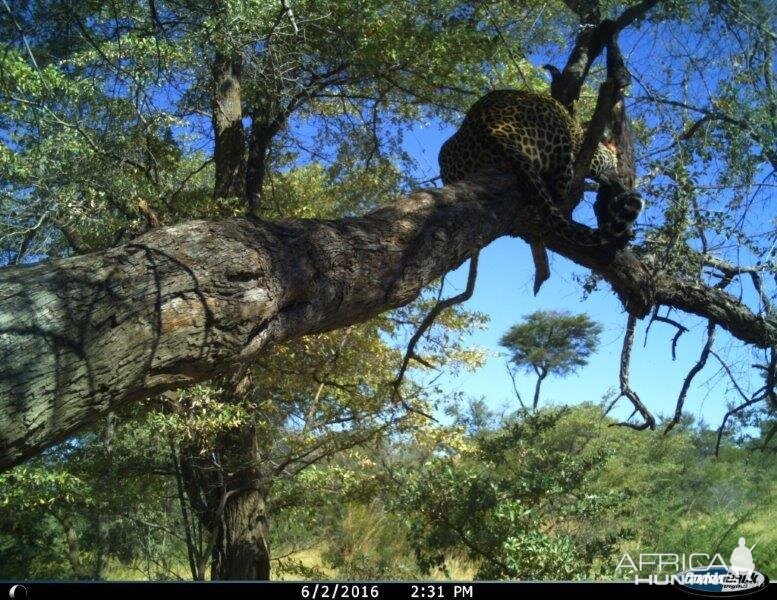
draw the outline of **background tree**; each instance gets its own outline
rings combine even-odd
[[[542,383],[548,375],[565,376],[586,365],[589,357],[596,352],[602,327],[584,314],[574,315],[568,312],[550,311],[538,311],[525,316],[523,323],[512,326],[500,339],[500,344],[510,351],[509,361],[517,368],[532,371],[537,375],[532,404],[532,409],[536,410],[539,403],[540,391]]]

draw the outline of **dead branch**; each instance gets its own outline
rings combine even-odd
[[[710,355],[717,359],[728,376],[731,382],[738,393],[743,400],[745,401],[749,400],[747,396],[741,388],[736,380],[733,375],[730,368],[717,353],[710,349]]]
[[[506,363],[505,366],[508,374],[511,380],[513,389],[517,399],[522,409],[526,411],[526,406],[522,398],[518,389],[513,370],[510,368],[509,363]]]
[[[658,316],[658,307],[657,305],[651,316],[650,322],[648,324],[645,335],[645,342],[647,342],[647,335],[651,325],[655,321],[663,322],[672,325],[678,330],[672,340],[671,350],[672,356],[672,360],[676,361],[676,346],[682,334],[688,332],[688,329],[684,326],[676,321],[667,317]]]
[[[580,30],[564,69],[551,81],[551,95],[571,109],[579,97],[580,91],[592,64],[601,53],[608,41],[618,34],[617,33],[642,19],[650,10],[658,4],[658,0],[644,0],[626,9],[614,20],[600,20],[600,12],[589,2],[571,2],[567,4],[581,19]]]
[[[725,427],[729,418],[747,408],[765,400],[765,396],[761,396],[759,397],[755,397],[727,411],[723,418],[720,427],[718,428],[715,451],[715,456],[719,455],[720,446]]]

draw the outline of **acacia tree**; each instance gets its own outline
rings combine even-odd
[[[11,263],[111,248],[30,267],[11,267],[0,272],[0,342],[6,366],[0,378],[0,465],[12,465],[77,431],[111,409],[221,376],[244,390],[248,365],[278,343],[360,322],[413,300],[427,284],[462,263],[495,238],[509,234],[542,244],[590,270],[589,290],[602,281],[609,283],[628,311],[620,389],[643,419],[632,426],[654,427],[655,420],[628,383],[628,366],[637,318],[675,324],[657,311],[663,306],[704,318],[709,339],[677,398],[678,415],[690,383],[712,353],[715,331],[721,327],[749,347],[763,349],[756,359],[766,375],[763,388],[743,397],[733,411],[775,402],[776,331],[767,274],[774,233],[757,224],[769,223],[768,196],[775,136],[771,30],[759,2],[661,3],[645,0],[624,5],[569,2],[516,10],[514,4],[429,3],[409,15],[405,3],[293,3],[223,3],[113,3],[104,8],[88,3],[43,3],[41,9],[4,12],[2,158],[5,253]],[[533,83],[541,70],[525,59],[543,43],[566,40],[566,62],[553,81],[552,93],[572,109],[597,96],[583,84],[599,82],[594,63],[606,49],[617,49],[617,34],[641,23],[652,53],[632,65],[636,90],[627,106],[635,124],[640,187],[652,205],[635,247],[617,253],[583,247],[558,239],[535,219],[530,195],[506,175],[490,174],[440,190],[423,190],[361,217],[273,222],[255,218],[265,208],[268,159],[288,168],[290,148],[309,158],[328,148],[331,157],[353,159],[344,134],[370,148],[360,166],[372,164],[399,125],[427,113],[448,116],[495,81]],[[708,40],[689,49],[666,42],[682,29],[684,39]],[[590,151],[604,123],[594,117],[584,145]],[[193,222],[185,219],[240,213],[248,206],[253,216]],[[601,93],[593,115],[607,115],[612,96]],[[671,58],[671,69],[663,82],[654,63]],[[312,145],[294,124],[317,128]],[[741,299],[726,291],[730,286],[752,285]],[[699,56],[714,59],[699,76]],[[214,152],[202,131],[213,130]],[[104,219],[113,227],[93,227],[96,219]],[[370,207],[357,201],[351,214]]]
[[[516,367],[531,371],[537,375],[532,404],[532,409],[536,410],[539,404],[540,390],[542,383],[548,375],[565,376],[586,365],[590,356],[596,352],[602,327],[584,314],[574,315],[568,312],[550,311],[537,311],[526,316],[523,323],[512,326],[501,338],[500,344],[510,351],[509,361]]]

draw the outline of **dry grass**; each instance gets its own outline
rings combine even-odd
[[[448,557],[445,563],[446,569],[436,569],[423,579],[433,581],[446,581],[450,580],[463,581],[472,580],[476,571],[476,567],[465,560],[455,557]],[[329,580],[344,580],[341,574],[335,569],[326,566],[323,559],[326,548],[310,548],[289,554],[291,558],[301,563],[304,567],[320,571]],[[301,580],[299,576],[292,574],[283,574],[276,579],[287,581]]]
[[[324,580],[339,580],[343,579],[336,569],[332,569],[326,565],[323,559],[325,548],[309,548],[289,554],[288,557],[298,562],[306,568],[314,569],[322,574]],[[424,578],[433,581],[445,581],[450,580],[465,581],[472,580],[476,570],[474,566],[466,561],[455,557],[451,557],[446,560],[446,566],[449,576],[441,569],[433,571],[429,576]],[[107,569],[106,579],[114,581],[146,581],[145,569],[138,565],[126,565],[116,562],[112,562]],[[173,573],[183,580],[190,580],[191,574],[186,564],[181,564],[172,567]],[[282,573],[273,579],[283,581],[298,581],[302,579],[298,574]],[[279,555],[285,555],[284,551],[280,551]],[[170,579],[174,579],[171,574]]]

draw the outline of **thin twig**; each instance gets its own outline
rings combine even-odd
[[[36,233],[49,219],[51,215],[50,211],[45,211],[36,223],[36,224],[29,228],[24,232],[24,236],[15,257],[8,263],[12,265],[19,264],[25,255],[30,244],[34,238]]]
[[[733,375],[729,367],[722,359],[717,353],[712,350],[711,349],[710,354],[718,360],[725,371],[729,377],[736,390],[745,402],[749,399],[747,396],[738,384]]]
[[[289,19],[292,25],[293,30],[295,34],[299,34],[299,29],[292,9],[288,1],[289,0],[280,0],[285,14]]]
[[[516,382],[514,372],[510,368],[509,364],[506,363],[505,367],[511,380],[515,395],[520,404],[522,409],[526,410],[526,407],[518,390]]]
[[[651,318],[650,322],[657,321],[663,322],[672,325],[678,329],[673,339],[671,348],[672,360],[676,361],[676,349],[677,343],[682,334],[688,332],[687,328],[681,324],[667,317],[662,317],[658,315],[656,310]],[[646,339],[647,337],[647,331],[646,333]]]

